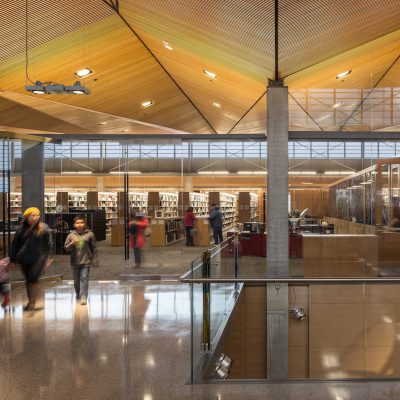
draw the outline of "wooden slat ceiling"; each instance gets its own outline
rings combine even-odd
[[[135,134],[168,134],[185,133],[164,127],[93,111],[77,107],[59,103],[28,95],[10,92],[2,92],[0,95],[0,111],[2,118],[0,122],[0,128],[9,130],[12,127],[19,128],[17,132],[21,132],[21,129],[30,129],[31,132],[50,133],[83,134],[101,134],[105,133],[110,134],[116,133]]]
[[[165,0],[119,0],[120,12],[126,23],[103,0],[61,1],[28,0],[29,50],[29,75],[32,80],[51,81],[68,84],[77,80],[73,72],[88,65],[95,73],[81,81],[93,90],[90,96],[50,95],[39,97],[25,93],[25,0],[7,1],[0,11],[0,91],[6,91],[0,102],[7,98],[39,112],[41,124],[35,125],[27,117],[17,123],[15,128],[49,131],[49,126],[59,126],[60,133],[72,132],[75,128],[87,132],[121,133],[125,130],[153,132],[161,127],[159,132],[224,133],[265,133],[265,87],[274,67],[273,1],[206,0],[201,2]],[[308,1],[280,0],[280,73],[291,90],[290,109],[290,129],[295,130],[387,130],[400,124],[396,119],[398,104],[394,101],[368,94],[372,88],[392,88],[400,87],[400,0],[330,1],[324,0]],[[391,104],[391,118],[366,118],[382,108],[382,102]],[[342,81],[335,79],[336,74],[350,68],[353,73]],[[217,73],[217,80],[206,79],[203,68]],[[143,110],[139,104],[145,100],[154,100],[154,106]],[[59,125],[49,122],[48,127],[41,113],[59,120]],[[98,128],[99,119],[108,119],[114,122]],[[6,103],[1,110],[8,109],[7,119],[16,121]],[[164,48],[161,41],[167,41],[174,47],[173,52]],[[338,99],[344,102],[340,109],[331,109]],[[217,110],[209,101],[216,101],[223,106]],[[369,96],[367,107],[360,105],[365,96]],[[149,128],[139,125],[139,121],[155,125]],[[376,104],[371,101],[371,97],[378,97]],[[10,93],[22,94],[13,98]],[[392,97],[398,96],[395,88]]]
[[[1,40],[0,53],[0,62],[5,61],[25,51],[26,25],[26,21],[28,24],[28,44],[29,48],[34,48],[67,34],[86,27],[98,21],[114,14],[110,7],[98,0],[71,1],[57,0],[47,1],[49,0],[1,0],[0,23],[0,36]],[[26,4],[28,12],[28,17],[26,20]]]

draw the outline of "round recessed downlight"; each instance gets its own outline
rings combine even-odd
[[[93,71],[88,68],[84,68],[82,69],[81,69],[75,72],[75,76],[76,75],[81,78],[84,77],[85,77],[93,73]]]
[[[154,106],[154,102],[150,100],[146,101],[145,101],[141,103],[141,107],[143,108],[147,108],[152,106],[153,104]]]
[[[173,47],[166,41],[162,41],[163,46],[167,49],[171,51],[173,51]]]
[[[217,74],[211,71],[204,69],[203,72],[208,78],[215,79],[217,78]]]
[[[352,70],[346,70],[348,71],[344,71],[338,74],[337,73],[336,79],[341,79],[349,75],[350,73],[351,75]]]
[[[210,101],[210,104],[217,108],[222,108],[222,105],[219,103],[215,101]]]

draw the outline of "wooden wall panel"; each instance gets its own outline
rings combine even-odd
[[[310,378],[347,378],[364,376],[364,310],[363,285],[357,285],[351,286],[352,290],[345,286],[335,285],[311,285],[310,290],[309,305],[310,309],[309,320],[310,334],[309,338],[310,350],[309,360],[310,366]]]
[[[400,377],[400,292],[397,284],[389,285],[372,285],[311,285],[310,290],[310,313],[309,317],[310,329],[310,354],[309,358],[310,366],[310,378],[357,378]]]
[[[300,307],[304,309],[307,316],[304,320],[299,321],[294,318],[292,314],[289,314],[289,371],[288,375],[290,379],[297,379],[308,378],[308,354],[309,350],[308,346],[309,338],[309,291],[308,286],[291,286],[289,289],[289,309],[294,309]]]
[[[238,378],[243,378],[246,373],[246,368],[245,364],[246,362],[245,329],[246,309],[245,298],[245,294],[242,292],[237,303],[232,315],[230,323],[228,326],[228,331],[223,348],[223,353],[233,360],[230,372],[229,377],[233,379]]]
[[[322,190],[318,189],[306,189],[302,190],[290,190],[291,198],[291,210],[297,209],[301,211],[307,208],[310,210],[310,215],[314,217],[320,218],[324,215],[323,210]]]

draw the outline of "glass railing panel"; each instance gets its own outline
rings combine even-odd
[[[267,299],[281,294],[284,283],[277,282],[269,286],[265,282],[248,282],[240,286],[232,309],[226,308],[229,313],[229,324],[220,325],[224,330],[223,334],[213,337],[213,342],[206,352],[198,352],[198,358],[203,360],[201,373],[197,374],[197,381],[234,380],[239,379],[276,380],[268,374],[268,337],[276,335],[287,336],[287,380],[339,380],[400,379],[400,354],[399,350],[400,336],[400,297],[399,282],[382,278],[382,284],[375,280],[367,283],[362,279],[351,281],[347,280],[298,280],[294,283],[288,283],[287,305],[282,310],[282,318],[287,320],[287,331],[278,328],[269,322]],[[209,303],[210,311],[210,339],[213,334],[213,324],[220,322],[213,317],[215,311],[221,312],[224,296],[221,292],[223,282],[215,283],[208,284],[210,298],[215,300]],[[197,312],[197,324],[192,334],[194,347],[200,348],[202,342],[198,342],[203,324],[199,321],[201,313]],[[221,369],[219,359],[222,353],[233,363]],[[205,307],[198,295],[195,308]],[[192,284],[198,292],[203,284]],[[268,286],[273,291],[268,295]],[[230,283],[226,283],[227,290]]]
[[[201,379],[202,364],[206,361],[206,353],[205,336],[206,334],[204,330],[207,329],[207,326],[204,327],[204,322],[208,316],[203,314],[204,307],[203,306],[203,286],[199,284],[192,284],[190,287],[191,311],[191,380],[193,381]]]

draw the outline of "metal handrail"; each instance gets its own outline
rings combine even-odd
[[[191,276],[203,266],[202,260],[204,253],[204,251],[201,256],[196,259],[197,260],[198,258],[200,262],[195,268],[191,269],[179,278],[181,281],[181,279],[185,279],[190,276]],[[225,241],[221,242],[219,251],[217,252],[221,252],[227,245],[228,247],[229,242],[234,240],[235,236],[234,236],[227,238]],[[218,253],[214,253],[210,255],[213,257]],[[206,251],[211,251],[215,248],[211,248]]]
[[[368,284],[377,283],[400,283],[400,277],[392,278],[296,278],[280,277],[258,278],[186,278],[188,272],[179,278],[178,280],[183,283],[286,283],[305,284],[310,283],[333,284],[345,284],[364,283]]]

